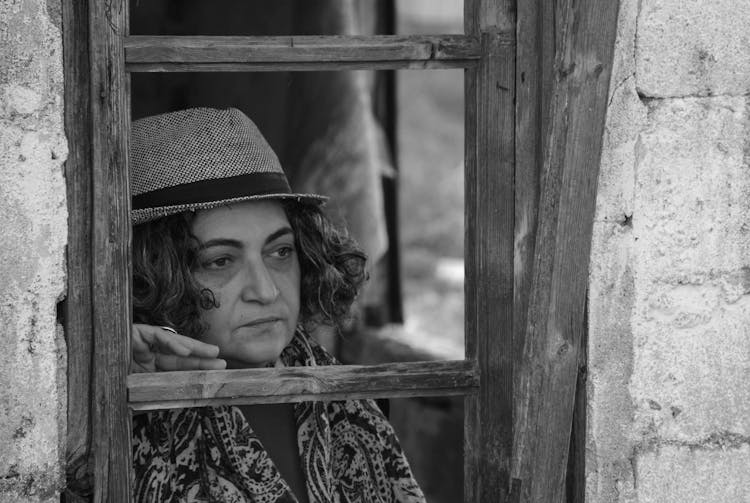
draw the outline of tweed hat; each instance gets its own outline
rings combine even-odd
[[[130,147],[131,219],[133,225],[189,210],[207,209],[237,202],[266,199],[292,199],[322,204],[327,198],[318,195],[293,193],[277,157],[254,123],[239,110],[232,108],[222,110],[207,108],[194,108],[143,118],[133,122]]]

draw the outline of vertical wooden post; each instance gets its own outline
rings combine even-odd
[[[91,154],[90,143],[91,129],[89,81],[90,77],[88,44],[89,34],[88,0],[64,0],[62,4],[63,30],[65,129],[69,147],[65,170],[69,219],[68,224],[67,265],[68,288],[64,311],[68,363],[66,480],[66,500],[73,501],[76,497],[90,494],[92,489],[90,477],[90,448],[91,362],[92,354],[91,283],[92,264],[91,249]]]
[[[560,0],[556,6],[556,43],[550,121],[546,135],[532,281],[523,356],[517,374],[518,383],[514,412],[514,466],[518,466],[519,501],[561,503],[565,495],[565,478],[584,319],[585,298],[598,173],[619,2],[615,0]]]
[[[551,91],[554,48],[554,3],[544,0],[531,0],[518,3],[517,19],[516,82],[517,89],[516,110],[515,234],[514,343],[514,359],[519,362],[522,354],[531,281],[537,223],[540,176],[543,159],[543,140],[545,136]]]
[[[127,33],[127,0],[90,1],[90,52],[91,84],[93,219],[92,257],[93,313],[93,377],[92,437],[94,488],[94,503],[129,502],[132,464],[130,415],[127,406],[126,379],[130,360],[129,349],[131,323],[130,262],[130,204],[127,165],[129,129],[129,111],[122,39]]]
[[[554,2],[543,0],[531,0],[518,3],[516,32],[517,36],[516,82],[517,88],[516,113],[515,233],[515,249],[513,357],[516,366],[522,361],[526,329],[526,320],[531,288],[538,214],[540,176],[543,162],[543,143],[548,125],[549,106],[551,93],[554,52]],[[522,478],[519,463],[513,462],[511,469],[511,486],[516,481],[515,487],[519,489]],[[518,379],[514,379],[514,396],[518,396]],[[517,499],[518,495],[514,494],[512,500]]]
[[[464,500],[468,503],[503,501],[508,493],[512,444],[512,409],[513,259],[515,138],[515,70],[514,21],[512,2],[503,0],[467,0],[465,4],[465,32],[480,37],[482,55],[477,68],[467,70],[465,82],[466,116],[465,122],[466,208],[466,273],[468,278],[466,292],[466,358],[477,361],[481,382],[478,395],[466,397],[465,418],[465,465]]]

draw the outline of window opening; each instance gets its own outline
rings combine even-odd
[[[244,398],[263,401],[276,394],[262,390],[260,375],[218,371],[212,376],[197,371],[184,376],[185,382],[177,386],[155,373],[142,380],[124,375],[129,352],[129,228],[127,178],[129,72],[219,70],[298,70],[428,68],[467,68],[465,84],[466,260],[467,276],[477,283],[466,286],[466,361],[386,365],[372,368],[346,367],[333,371],[317,370],[306,379],[276,369],[257,371],[285,388],[279,401],[336,396],[364,396],[395,391],[399,396],[465,394],[465,501],[488,501],[504,495],[553,494],[559,490],[561,467],[541,464],[548,477],[511,478],[514,439],[521,439],[520,475],[540,461],[548,446],[557,452],[566,441],[567,420],[551,424],[556,414],[542,414],[547,405],[567,414],[555,401],[570,396],[570,378],[559,371],[571,368],[570,360],[556,366],[555,359],[570,354],[577,366],[579,336],[565,333],[573,345],[550,348],[545,325],[530,325],[531,340],[520,366],[522,388],[513,402],[514,378],[512,358],[514,335],[514,230],[513,211],[516,198],[528,195],[512,186],[516,170],[515,132],[524,130],[515,113],[517,106],[537,108],[539,92],[527,102],[516,102],[516,12],[508,2],[485,0],[466,1],[466,35],[410,38],[376,37],[302,37],[269,39],[171,38],[127,37],[127,2],[115,1],[104,3],[92,2],[80,9],[64,8],[70,26],[88,25],[90,92],[91,156],[80,161],[91,170],[92,204],[80,213],[91,216],[92,274],[90,287],[93,336],[91,379],[91,439],[94,500],[99,501],[128,500],[130,459],[126,380],[134,408],[138,408],[137,391],[159,392],[159,400],[188,400],[197,405]],[[540,285],[532,287],[530,311],[546,323],[545,310],[578,321],[583,273],[573,278],[576,296],[544,295],[559,291],[555,267],[581,271],[589,249],[586,231],[572,242],[565,230],[574,231],[593,206],[591,175],[600,149],[600,132],[611,65],[617,5],[602,6],[602,16],[596,15],[599,4],[583,3],[575,9],[566,5],[556,10],[555,27],[560,26],[555,66],[572,70],[556,72],[549,139],[550,153],[539,165],[559,170],[544,174],[550,178],[542,187],[540,244],[534,256],[541,265],[558,248],[576,253],[561,253],[547,276],[537,270]],[[512,406],[530,408],[531,424],[513,424]],[[571,58],[594,54],[602,62],[591,68],[572,65]],[[581,132],[594,140],[580,144],[573,141]],[[539,377],[554,388],[537,390]],[[520,60],[524,64],[542,59],[540,54]],[[309,383],[328,380],[331,385],[310,387]],[[518,9],[537,21],[544,16]],[[568,180],[570,191],[561,190],[560,180]],[[597,37],[580,36],[584,28]],[[87,228],[76,237],[86,237]]]

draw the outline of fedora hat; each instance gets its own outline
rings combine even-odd
[[[131,221],[135,225],[185,211],[207,209],[238,202],[269,199],[290,199],[320,204],[326,201],[326,197],[314,194],[293,193],[277,157],[256,126],[244,113],[234,108],[223,110],[207,108],[194,108],[139,119],[132,123],[130,149]]]

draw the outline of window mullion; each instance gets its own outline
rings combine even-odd
[[[376,365],[356,365],[309,367],[290,367],[270,369],[252,369],[221,371],[166,372],[129,375],[128,380],[130,407],[135,410],[144,410],[249,403],[279,403],[309,400],[340,400],[370,398],[465,395],[476,391],[479,384],[474,362],[462,360],[396,363]]]
[[[258,71],[382,69],[413,68],[460,68],[473,65],[479,57],[479,39],[463,35],[428,35],[400,36],[386,35],[364,36],[140,36],[126,37],[125,44],[126,63],[131,71]]]
[[[480,58],[477,69],[468,69],[466,79],[466,179],[466,357],[477,361],[481,384],[478,393],[467,397],[465,408],[465,461],[464,502],[475,503],[505,500],[509,492],[513,434],[513,339],[515,195],[514,188],[515,164],[515,23],[511,2],[502,0],[465,0],[465,27],[467,35],[480,36]]]
[[[92,215],[92,285],[93,329],[92,416],[91,448],[93,453],[94,502],[130,502],[132,460],[130,415],[127,408],[126,380],[130,358],[131,303],[130,280],[130,205],[127,164],[130,113],[123,54],[123,35],[127,34],[126,15],[128,7],[126,0],[110,0],[106,2],[89,1],[91,95]]]

